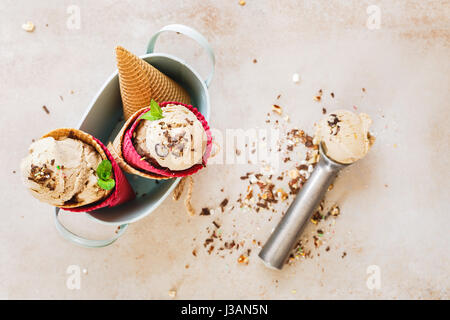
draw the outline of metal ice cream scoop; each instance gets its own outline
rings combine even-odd
[[[298,194],[282,219],[274,230],[270,237],[258,255],[268,267],[282,269],[291,250],[300,236],[306,223],[323,198],[327,190],[336,177],[339,171],[349,165],[336,162],[327,156],[324,151],[321,144],[319,149],[320,155],[320,160],[309,178]]]

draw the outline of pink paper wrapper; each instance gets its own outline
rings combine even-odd
[[[115,188],[111,194],[105,199],[100,202],[97,202],[93,204],[80,207],[72,208],[66,208],[62,210],[73,212],[87,212],[95,210],[106,207],[113,207],[134,199],[136,195],[134,191],[125,176],[109,151],[99,140],[93,137],[93,138],[102,148],[111,162],[114,174],[115,184],[116,182]]]
[[[122,152],[126,162],[137,169],[157,174],[168,177],[182,177],[194,174],[205,166],[206,166],[207,160],[211,152],[212,146],[212,137],[209,126],[203,115],[192,106],[177,102],[164,102],[159,105],[162,108],[169,104],[182,105],[190,110],[202,124],[207,136],[207,143],[205,152],[203,156],[203,164],[197,164],[188,169],[179,171],[172,171],[167,168],[155,167],[145,160],[141,160],[142,156],[138,154],[132,142],[133,133],[137,126],[140,120],[139,117],[137,119],[127,131],[124,136]],[[141,109],[140,115],[150,110],[150,108]]]

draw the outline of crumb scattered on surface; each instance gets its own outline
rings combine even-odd
[[[26,22],[26,23],[22,25],[22,29],[26,31],[27,32],[33,32],[35,29],[35,25],[30,21]]]
[[[47,109],[46,105],[43,105],[42,107],[45,112],[45,113],[50,114],[50,112],[48,108]]]
[[[248,257],[244,255],[240,255],[238,259],[238,262],[239,264],[248,265],[249,261],[249,258]]]
[[[168,295],[170,296],[168,297],[175,298],[177,293],[176,290],[169,290]]]
[[[224,212],[224,208],[225,208],[229,201],[226,197],[220,204],[220,209],[221,207],[222,212]]]
[[[314,95],[314,100],[318,102],[320,102],[323,94],[323,90],[321,88],[315,96]]]
[[[280,115],[282,115],[282,107],[278,105],[274,104],[272,106],[272,111]]]
[[[252,255],[259,252],[266,239],[266,235],[262,235],[264,239],[258,239],[258,231],[265,222],[274,223],[282,217],[297,194],[310,177],[320,157],[318,145],[314,138],[301,129],[292,126],[289,122],[289,117],[275,117],[273,113],[284,113],[282,108],[275,107],[272,112],[267,112],[266,125],[280,130],[280,135],[274,146],[270,147],[269,152],[276,152],[280,154],[279,168],[274,168],[271,163],[264,160],[259,162],[257,166],[249,168],[236,177],[236,182],[240,183],[238,195],[224,197],[221,203],[204,205],[200,213],[207,222],[200,244],[196,243],[195,247],[201,249],[207,256],[225,259],[226,263],[233,262],[242,265],[247,265]],[[287,263],[292,266],[297,260],[312,259],[331,250],[330,241],[334,233],[332,227],[340,214],[339,206],[322,201],[310,219],[309,231],[303,234],[290,255]],[[239,219],[244,216],[252,219],[253,226],[247,230],[238,227]],[[255,150],[254,146],[250,142],[245,145],[245,152]],[[317,95],[322,97],[324,91],[320,89]],[[235,149],[237,155],[241,155],[241,150]],[[196,256],[198,252],[194,251],[192,255]],[[261,143],[266,143],[263,138]],[[277,100],[281,97],[279,93]],[[332,184],[329,189],[333,188]]]
[[[207,207],[203,208],[202,209],[200,215],[201,216],[209,216],[211,214],[209,208],[205,208]]]

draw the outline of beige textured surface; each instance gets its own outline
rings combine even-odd
[[[2,221],[0,228],[0,298],[169,298],[168,290],[176,289],[178,298],[449,298],[449,171],[449,99],[450,56],[449,5],[447,1],[376,1],[381,10],[381,29],[369,30],[366,26],[368,1],[248,1],[244,7],[236,1],[153,1],[150,6],[147,1],[77,1],[81,15],[81,28],[73,30],[66,27],[68,1],[21,1],[0,2],[1,117]],[[212,217],[187,217],[181,201],[175,202],[169,197],[153,214],[131,226],[125,235],[112,246],[98,250],[80,248],[61,239],[54,228],[52,210],[29,196],[19,181],[18,166],[31,140],[54,128],[75,126],[99,88],[115,68],[114,46],[120,44],[134,52],[144,52],[149,36],[165,24],[188,23],[205,34],[215,49],[217,60],[216,74],[210,89],[212,107],[211,126],[219,129],[260,127],[277,95],[283,94],[277,102],[297,125],[311,132],[313,121],[321,118],[321,108],[356,107],[372,117],[376,143],[366,158],[343,172],[329,196],[339,200],[342,212],[335,225],[330,252],[295,264],[279,272],[266,269],[258,260],[254,249],[248,266],[237,265],[235,252],[224,259],[205,253],[200,241],[206,226],[211,226]],[[225,195],[232,200],[246,188],[239,178],[247,169],[240,165],[212,165],[196,175],[192,202],[197,211],[204,206],[217,206]],[[276,214],[270,223],[259,214],[236,211],[219,216],[225,233],[253,234],[263,242],[279,218]],[[207,72],[206,56],[190,41],[176,35],[163,35],[156,49],[174,54],[192,63],[204,76]],[[112,230],[75,215],[66,221],[91,236],[107,236]],[[69,290],[66,286],[68,265],[77,265],[86,270],[81,276],[81,290]],[[381,290],[368,290],[366,269],[371,265],[379,265],[381,272]],[[335,100],[327,98],[320,105],[311,99],[320,88],[336,94]],[[33,33],[25,32],[21,27],[28,20],[37,25]],[[302,80],[296,86],[291,79],[296,71]],[[198,257],[191,255],[193,248],[199,248]],[[45,104],[52,113],[42,112]],[[342,250],[348,255],[341,259]]]

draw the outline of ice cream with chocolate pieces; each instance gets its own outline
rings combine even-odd
[[[184,106],[175,104],[169,104],[162,108],[162,117],[156,120],[141,119],[136,129],[133,143],[138,154],[142,156],[144,160],[154,165],[174,171],[178,171],[187,169],[197,164],[201,164],[206,147],[207,136],[202,124],[197,118],[194,113]]]
[[[52,137],[46,137],[36,141],[30,146],[28,155],[21,161],[21,172],[24,183],[34,197],[42,201],[55,206],[63,206],[76,204],[80,206],[86,205],[100,200],[105,197],[109,192],[99,187],[96,172],[97,167],[102,161],[101,155],[91,146],[77,139],[67,138],[60,140],[56,140]]]
[[[364,157],[367,153],[374,141],[374,137],[370,135],[369,130],[372,121],[368,115],[364,113],[356,114],[347,110],[337,110],[325,116],[319,123],[315,124],[316,129],[315,134],[315,143],[322,142],[327,156],[338,162],[346,164],[352,163]]]

